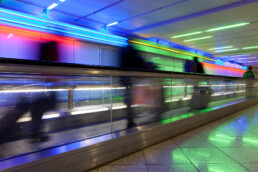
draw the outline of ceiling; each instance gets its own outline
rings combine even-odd
[[[258,48],[248,49],[242,49],[248,47],[258,46],[258,0],[97,0],[67,0],[60,4],[49,12],[50,18],[91,28],[98,29],[102,28],[108,24],[119,21],[119,23],[109,27],[109,30],[130,35],[135,35],[146,38],[157,37],[190,47],[205,51],[210,53],[217,57],[221,57],[238,61],[246,65],[258,65]],[[1,6],[7,7],[40,16],[43,16],[43,10],[59,0],[2,0]],[[240,23],[251,23],[243,26],[225,29],[211,32],[206,31],[210,29],[232,25]],[[214,52],[220,50],[208,50],[214,48],[228,47],[229,46],[234,46],[227,49],[238,49],[236,50],[221,52]],[[177,38],[171,38],[171,37],[184,34],[192,33],[194,32],[201,32],[203,33]],[[210,38],[184,42],[187,40],[199,38],[210,37]]]

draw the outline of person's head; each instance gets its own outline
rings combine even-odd
[[[198,62],[198,58],[196,57],[194,57],[194,62]]]
[[[250,66],[249,65],[248,70],[252,70],[252,66]]]

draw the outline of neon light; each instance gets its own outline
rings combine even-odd
[[[179,51],[166,48],[161,47],[148,44],[136,41],[130,40],[128,41],[134,43],[147,46],[155,48],[164,50],[177,53],[186,55],[200,58],[212,61],[216,61],[215,60],[208,58],[196,55],[191,55],[193,54],[186,53]]]
[[[0,11],[7,14],[12,15],[14,15],[10,17],[15,17],[18,19],[13,19],[7,18],[5,18],[10,16],[8,16],[0,17],[0,20],[10,23],[28,26],[29,27],[37,28],[47,30],[53,31],[57,31],[63,33],[67,33],[78,36],[83,37],[83,39],[88,38],[93,41],[96,40],[99,42],[109,43],[115,45],[127,45],[127,38],[122,37],[99,32],[97,31],[90,30],[85,28],[67,24],[59,22],[45,20],[34,17],[28,15],[10,11],[9,10],[5,10],[0,8]],[[74,29],[92,33],[96,34],[94,35],[89,35],[89,33],[84,33],[73,30],[74,31],[63,30],[59,29],[58,30],[56,26],[49,26],[49,22],[51,24],[58,25],[62,27],[68,27],[68,29]],[[26,21],[23,21],[27,18],[28,19],[35,20],[30,22]],[[42,23],[30,23],[37,21],[44,22]],[[101,38],[102,35],[107,37],[105,38]]]
[[[118,22],[114,22],[107,25],[108,26],[112,26],[118,24]]]
[[[66,31],[58,29],[50,28],[51,27],[42,26],[34,24],[24,23],[26,22],[19,22],[21,21],[7,19],[0,17],[0,20],[6,21],[19,24],[30,26],[43,29],[47,29],[48,30],[61,32],[70,34],[78,36],[85,38],[89,38],[93,40],[97,40],[106,42],[107,43],[114,43],[120,45],[127,45],[127,43],[123,42],[114,41],[106,39],[104,39],[96,37],[83,34],[79,34],[74,32]]]
[[[258,46],[252,46],[250,47],[245,47],[241,49],[254,49],[258,48]]]
[[[233,51],[240,50],[236,48],[235,49],[231,49],[221,50],[215,51],[216,53],[220,52]]]
[[[65,0],[58,0],[61,2],[65,2]]]
[[[230,56],[230,58],[237,57],[248,56],[252,54],[241,54],[243,55],[238,55]]]
[[[178,35],[171,37],[172,38],[178,38],[187,36],[199,34],[204,33],[200,31],[199,32],[195,32],[186,34]]]
[[[207,49],[209,50],[213,50],[222,49],[229,48],[233,48],[235,46],[227,46],[225,47],[213,48]]]
[[[238,60],[242,59],[240,60],[245,59],[255,59],[257,57],[249,57],[245,58],[238,58]]]
[[[214,37],[212,36],[208,36],[204,37],[192,39],[182,41],[184,42],[187,42],[199,40],[208,39]]]
[[[238,24],[230,25],[217,28],[213,28],[206,31],[207,32],[211,32],[220,30],[227,29],[231,28],[238,27],[250,24],[251,23],[240,23]]]
[[[252,62],[250,63],[258,62],[258,61],[248,61],[247,63]]]
[[[12,33],[8,35],[7,38],[9,39],[15,35]]]
[[[57,6],[59,5],[56,3],[51,4],[48,8],[47,6],[47,10],[51,10]]]
[[[115,38],[123,40],[127,40],[127,38],[122,37],[114,35],[108,34],[107,34],[100,32],[96,31],[81,27],[73,25],[60,22],[55,21],[51,21],[43,19],[38,18],[28,15],[20,13],[19,13],[12,11],[0,8],[0,12],[1,12],[5,13],[10,14],[21,17],[23,17],[19,19],[26,18],[31,19],[47,23],[55,24],[58,25],[71,28],[76,29],[83,31],[89,32],[101,35]]]

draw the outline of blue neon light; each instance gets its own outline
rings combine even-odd
[[[78,36],[85,38],[88,38],[92,40],[97,40],[102,42],[115,44],[118,45],[127,45],[127,38],[110,34],[103,33],[96,31],[95,31],[81,27],[56,21],[52,21],[38,18],[28,15],[0,8],[0,12],[6,13],[7,14],[12,15],[11,17],[16,19],[5,18],[9,16],[0,17],[0,20],[7,22],[19,24],[32,27],[54,31],[70,34]],[[54,28],[50,26],[46,26],[49,24],[52,24],[56,26],[66,27],[71,30],[72,28],[72,31],[67,31]],[[32,20],[30,21],[26,21],[26,18]],[[78,30],[84,32],[78,33]],[[33,24],[36,22],[38,24]],[[36,21],[41,21],[39,22]]]
[[[89,32],[102,35],[115,38],[123,40],[128,40],[127,38],[114,35],[102,33],[97,31],[92,30],[77,26],[73,25],[60,22],[47,20],[46,19],[42,19],[28,15],[12,11],[0,8],[0,12],[6,13],[14,15],[21,17],[23,17],[19,19],[26,18],[39,21],[46,23],[49,23],[53,24],[67,27],[76,29]]]

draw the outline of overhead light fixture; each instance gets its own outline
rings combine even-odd
[[[199,40],[212,38],[214,36],[205,36],[207,37],[202,37],[193,39],[185,40],[182,42],[187,42]]]
[[[250,63],[257,62],[258,62],[258,61],[247,61],[246,63],[252,62]]]
[[[65,0],[58,0],[61,2],[65,2]]]
[[[242,55],[238,55],[230,56],[230,58],[237,57],[248,56],[252,54],[240,54]]]
[[[235,46],[225,46],[227,47],[222,47],[207,49],[210,50],[215,50],[220,49],[233,48]]]
[[[43,30],[46,31],[62,33],[69,35],[71,37],[91,41],[103,43],[114,45],[123,46],[127,45],[127,38],[115,35],[104,33],[97,31],[65,23],[61,22],[48,20],[17,12],[1,8],[0,9],[0,13],[4,14],[0,16],[0,23],[6,24],[10,26],[14,26],[18,27],[27,28],[32,30],[41,31]],[[57,29],[59,28],[64,28],[62,29]]]
[[[199,34],[204,33],[201,31],[197,32],[195,32],[186,34],[178,35],[171,37],[172,38],[178,38],[187,36]]]
[[[216,28],[213,28],[206,31],[207,32],[211,32],[220,30],[227,29],[231,28],[238,27],[250,24],[251,23],[240,23],[238,24],[230,25]]]
[[[245,47],[241,49],[254,49],[258,48],[258,46],[252,46],[250,47]]]
[[[255,57],[250,57],[246,58],[238,58],[238,60],[253,59],[257,58]]]
[[[118,24],[120,22],[115,22],[111,23],[107,25],[108,27]]]
[[[233,51],[240,50],[236,48],[234,49],[219,50],[215,51],[216,53],[220,52]]]
[[[57,6],[59,5],[56,3],[54,3],[48,7],[47,6],[47,10],[51,10]]]

